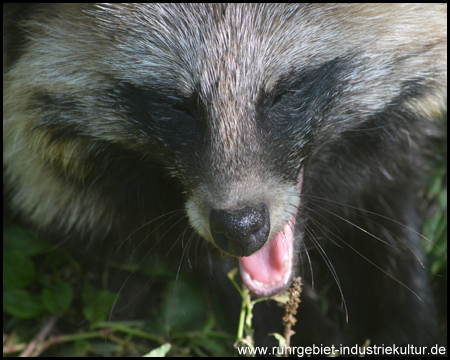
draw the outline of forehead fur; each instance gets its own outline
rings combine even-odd
[[[305,66],[313,66],[350,53],[362,52],[388,55],[387,58],[394,58],[396,54],[404,54],[405,45],[412,51],[424,45],[416,40],[426,33],[428,43],[441,42],[446,32],[446,17],[441,14],[446,12],[446,6],[439,7],[422,4],[350,4],[344,5],[314,4],[285,4],[199,5],[181,4],[175,5],[135,4],[83,5],[69,4],[43,23],[39,19],[39,32],[62,42],[57,42],[58,50],[70,52],[69,56],[73,58],[97,60],[107,65],[119,75],[133,81],[141,75],[142,81],[157,73],[153,80],[165,83],[176,76],[181,88],[188,92],[200,84],[204,84],[201,90],[207,94],[209,86],[227,75],[236,84],[244,84],[259,84],[271,88],[282,74],[301,71]],[[121,57],[121,62],[108,61],[115,53]],[[56,34],[51,31],[56,25],[61,31]],[[57,13],[63,13],[64,17],[59,18]]]

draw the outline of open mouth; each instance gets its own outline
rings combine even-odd
[[[277,294],[286,289],[290,282],[293,269],[294,255],[294,231],[296,211],[284,226],[282,230],[267,244],[260,250],[249,256],[239,258],[239,264],[241,276],[244,283],[250,291],[260,296],[269,297]],[[300,172],[297,183],[297,191],[301,191],[303,175],[303,168]]]
[[[288,221],[280,232],[265,246],[262,249],[248,257],[240,257],[239,264],[242,280],[249,290],[260,296],[267,297],[275,295],[284,290],[289,283],[291,278],[293,264],[294,234],[294,229],[295,217]]]

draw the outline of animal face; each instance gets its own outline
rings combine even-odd
[[[310,240],[330,270],[340,262],[352,264],[341,251],[345,248],[374,264],[385,272],[393,264],[409,262],[390,249],[375,250],[370,247],[370,237],[400,249],[418,248],[417,238],[398,224],[416,229],[415,205],[410,200],[421,185],[424,146],[433,130],[432,120],[446,107],[446,7],[437,5],[399,4],[190,5],[120,4],[92,5],[67,4],[45,7],[5,26],[17,31],[17,36],[5,36],[4,115],[4,174],[12,208],[37,227],[66,237],[74,233],[95,241],[113,238],[124,239],[146,227],[150,220],[180,205],[181,198],[191,227],[220,252],[238,259],[242,278],[249,289],[261,296],[270,296],[285,290]],[[407,289],[412,288],[414,274],[401,279]],[[327,253],[322,246],[327,243],[337,247]]]

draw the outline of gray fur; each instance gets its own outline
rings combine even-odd
[[[72,236],[97,241],[116,239],[120,241],[142,230],[152,234],[151,220],[175,206],[169,201],[180,200],[167,184],[176,182],[191,226],[207,241],[214,243],[209,224],[212,209],[235,210],[264,203],[270,214],[270,239],[275,236],[298,210],[296,229],[297,251],[307,236],[314,238],[318,251],[322,240],[338,247],[337,253],[353,242],[338,230],[376,213],[382,216],[359,226],[367,233],[371,231],[394,245],[393,258],[381,254],[375,276],[398,272],[398,281],[412,292],[429,294],[427,282],[417,263],[398,266],[399,255],[419,246],[417,236],[404,227],[390,228],[395,223],[416,229],[415,206],[408,200],[422,184],[419,179],[424,165],[422,154],[429,135],[435,130],[432,123],[446,107],[447,73],[447,4],[233,4],[229,5],[153,4],[66,4],[43,6],[17,19],[4,18],[5,28],[16,28],[21,41],[16,45],[13,34],[4,32],[3,147],[5,190],[14,212],[37,228],[63,238]],[[397,316],[412,317],[433,306],[426,301],[407,308]],[[331,264],[331,252],[320,254],[333,271],[339,260]],[[383,229],[370,229],[374,223],[392,219]],[[388,304],[400,300],[394,291],[384,299]],[[426,331],[427,321],[423,320],[415,328]],[[338,216],[337,203],[347,206]],[[357,209],[365,209],[361,216],[353,216]],[[405,335],[401,341],[419,338]],[[348,273],[341,276],[343,287]],[[398,194],[398,205],[391,197]]]
[[[432,87],[427,95],[410,104],[413,110],[428,116],[436,114],[444,106],[446,85],[446,16],[441,16],[447,9],[434,5],[241,5],[237,6],[153,5],[59,5],[25,22],[24,26],[33,34],[19,61],[7,68],[4,89],[4,156],[7,176],[14,189],[13,204],[41,227],[57,221],[62,228],[110,226],[114,215],[108,215],[108,208],[88,186],[83,200],[79,192],[58,181],[48,168],[49,163],[64,167],[66,172],[82,181],[87,172],[95,171],[72,159],[89,156],[89,140],[76,140],[55,146],[46,141],[47,131],[38,129],[42,123],[67,121],[91,139],[114,143],[146,154],[146,132],[130,130],[130,121],[120,109],[109,106],[108,94],[119,80],[140,86],[151,87],[163,92],[168,89],[184,94],[197,90],[209,113],[214,118],[208,163],[216,185],[200,183],[192,189],[188,209],[193,224],[203,236],[208,237],[205,213],[199,202],[215,203],[218,207],[237,204],[245,192],[251,198],[268,190],[255,190],[255,184],[270,184],[268,188],[282,186],[286,194],[294,184],[284,184],[272,174],[264,175],[263,152],[253,138],[255,131],[254,118],[256,100],[262,89],[269,92],[281,78],[339,57],[347,58],[359,71],[348,74],[345,88],[336,95],[338,103],[324,127],[324,134],[333,131],[341,132],[353,124],[352,117],[362,117],[377,112],[400,93],[402,83],[415,78]],[[42,120],[42,113],[31,105],[36,92],[53,92],[81,104],[76,117],[70,115]],[[182,164],[175,164],[174,175],[180,176]],[[282,203],[297,204],[295,193],[293,199],[285,199]],[[277,211],[282,223],[286,220],[281,211]],[[230,181],[241,185],[229,187]]]

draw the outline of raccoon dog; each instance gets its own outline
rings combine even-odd
[[[194,5],[71,4],[38,6],[6,12],[4,46],[4,170],[6,194],[12,209],[34,227],[62,238],[88,239],[97,242],[127,241],[160,244],[163,250],[186,247],[201,237],[204,247],[189,247],[199,255],[195,261],[200,274],[211,264],[218,280],[229,261],[239,265],[242,282],[257,296],[270,297],[287,289],[294,274],[301,274],[305,287],[299,317],[303,324],[296,330],[306,332],[302,340],[309,343],[362,342],[369,338],[373,344],[435,344],[439,332],[420,241],[416,195],[426,177],[424,152],[434,131],[434,121],[446,106],[446,5],[391,4],[345,5],[310,4],[296,5]],[[326,299],[333,305],[327,315],[307,311],[309,301],[313,309],[316,290],[331,283]],[[163,223],[177,234],[171,237],[151,220],[184,207],[184,214]],[[195,231],[190,236],[184,218]],[[172,254],[177,265],[181,257]]]

